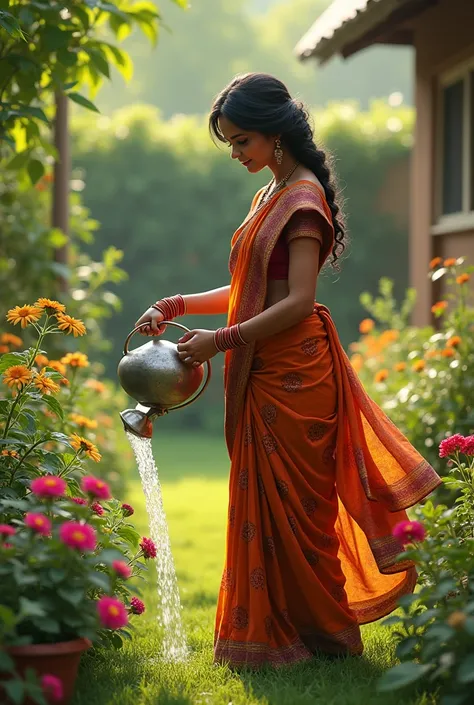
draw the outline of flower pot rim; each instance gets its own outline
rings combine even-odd
[[[6,652],[13,656],[24,656],[29,655],[46,656],[50,655],[71,653],[84,651],[88,649],[92,646],[92,642],[88,639],[84,637],[78,637],[77,639],[47,644],[31,644],[19,646],[4,646]]]

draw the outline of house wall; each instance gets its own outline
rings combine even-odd
[[[436,170],[436,100],[439,75],[474,56],[474,24],[472,19],[474,8],[473,0],[439,0],[438,4],[422,13],[413,23],[416,54],[416,77],[415,100],[417,115],[415,131],[415,145],[411,175],[412,195],[411,199],[410,282],[419,292],[414,318],[414,323],[422,325],[430,321],[434,293],[426,275],[428,263],[432,257],[439,256],[447,257],[465,255],[474,263],[474,229],[436,235],[431,233],[435,215]]]

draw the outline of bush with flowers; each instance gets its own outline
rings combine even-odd
[[[437,452],[439,444],[448,433],[453,433],[455,429],[464,434],[470,433],[474,426],[474,310],[468,301],[468,284],[473,267],[465,265],[464,258],[443,260],[437,258],[430,263],[430,277],[435,282],[444,281],[446,293],[444,299],[433,306],[433,313],[439,325],[420,328],[408,325],[416,294],[410,289],[402,305],[398,309],[393,294],[393,282],[383,278],[380,283],[380,296],[375,299],[366,293],[362,295],[361,301],[372,317],[363,320],[360,325],[361,338],[350,346],[352,363],[370,394],[421,453],[439,472],[443,471]]]
[[[136,581],[143,577],[147,559],[157,556],[151,539],[141,538],[127,518],[133,514],[133,507],[112,498],[110,485],[105,478],[89,471],[91,466],[100,467],[101,453],[93,435],[97,430],[94,421],[82,415],[77,404],[82,393],[102,394],[101,382],[81,379],[81,373],[88,364],[86,355],[78,352],[67,353],[61,360],[48,360],[43,345],[48,335],[82,336],[87,332],[82,321],[69,315],[62,303],[41,297],[32,305],[17,306],[6,313],[10,324],[36,331],[36,343],[20,352],[21,338],[11,333],[3,334],[2,339],[10,349],[0,356],[3,393],[0,399],[0,583],[0,643],[2,647],[63,642],[82,636],[102,645],[120,647],[123,639],[130,636],[129,615],[144,612]],[[32,692],[39,685],[22,678],[4,681],[3,686],[10,698],[31,686]],[[0,661],[0,671],[12,670],[12,660],[3,652]]]
[[[395,635],[397,641],[396,654],[401,662],[383,676],[379,684],[380,691],[390,691],[416,684],[430,685],[440,691],[442,705],[467,705],[472,702],[472,685],[474,681],[474,437],[456,434],[440,442],[439,456],[448,460],[448,473],[443,482],[459,495],[452,508],[440,504],[436,506],[430,501],[418,508],[416,520],[403,522],[395,527],[394,535],[405,548],[399,560],[410,559],[416,563],[422,588],[416,594],[405,596],[400,602],[403,614],[388,618],[384,624],[397,624]]]

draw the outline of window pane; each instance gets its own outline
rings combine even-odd
[[[464,98],[463,81],[461,80],[445,88],[443,94],[443,214],[447,214],[462,211],[462,179],[463,131],[463,106]]]

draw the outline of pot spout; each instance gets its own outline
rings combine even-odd
[[[145,412],[137,408],[141,405],[139,405],[134,409],[127,409],[121,412],[120,415],[125,430],[141,438],[152,438],[153,432],[152,418],[161,414],[157,409],[151,408]]]

